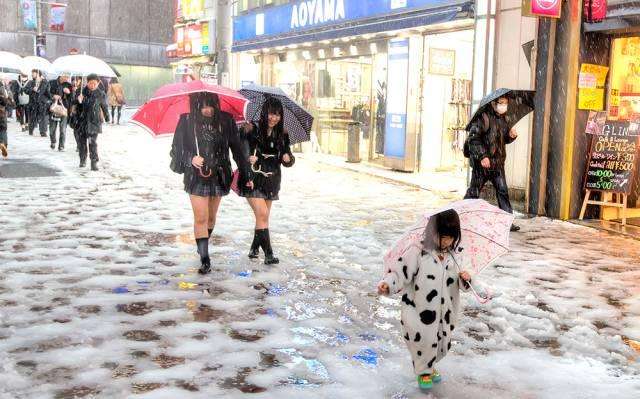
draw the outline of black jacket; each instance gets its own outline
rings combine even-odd
[[[27,84],[24,90],[29,96],[30,98],[28,106],[31,109],[37,111],[44,112],[48,110],[51,99],[49,91],[49,86],[48,81],[43,78],[40,83],[36,91],[36,84],[35,80],[30,80]]]
[[[49,84],[49,88],[50,96],[53,102],[53,96],[56,95],[60,96],[63,104],[65,108],[70,109],[73,102],[73,89],[72,85],[68,82],[60,83],[58,79],[54,79],[56,80],[51,80]],[[69,94],[65,94],[64,91],[65,87],[69,90]]]
[[[258,172],[254,173],[253,181],[255,190],[259,190],[267,194],[277,195],[280,191],[282,174],[281,171],[281,166],[290,167],[295,163],[295,158],[291,152],[289,135],[285,133],[274,139],[272,136],[266,138],[261,136],[259,126],[255,124],[252,131],[246,138],[249,145],[249,155],[255,155],[258,159],[254,165],[254,169],[271,175],[267,176]],[[246,193],[252,191],[243,184],[240,185],[241,192]],[[290,156],[290,161],[287,163],[283,161],[283,157],[286,153]]]
[[[0,81],[0,131],[5,132],[7,131],[7,118],[8,114],[7,109],[9,107],[13,107],[14,105],[13,98],[12,94],[10,90],[4,87],[4,86]]]
[[[200,156],[205,157],[205,163],[214,172],[210,179],[216,179],[220,186],[228,190],[232,181],[232,171],[229,156],[230,150],[240,171],[240,180],[246,182],[252,180],[252,175],[248,161],[248,152],[244,145],[232,116],[225,112],[220,112],[220,121],[215,131],[207,141],[202,134],[203,130],[197,119],[188,114],[181,114],[173,139],[172,148],[170,152],[171,160],[171,169],[177,173],[184,173],[184,185],[193,185],[197,179],[202,179],[192,165],[192,158],[197,155],[195,139],[197,133]]]
[[[83,100],[81,104],[76,96],[74,103],[76,107],[78,115],[78,119],[77,123],[81,133],[90,136],[94,136],[102,132],[102,122],[109,122],[109,112],[106,100],[106,95],[102,90],[98,89],[91,91],[86,87],[82,90]]]
[[[479,166],[481,160],[485,158],[489,158],[492,169],[503,167],[506,159],[506,145],[512,143],[515,139],[510,137],[510,129],[504,117],[491,109],[478,117],[471,127],[469,133],[469,153],[474,166]]]

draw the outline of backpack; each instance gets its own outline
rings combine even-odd
[[[471,157],[469,140],[470,138],[470,132],[467,132],[467,137],[465,140],[463,147],[463,154],[465,158],[469,158]],[[484,112],[482,115],[485,129],[484,127],[483,133],[487,131],[489,127],[489,122],[488,117]]]

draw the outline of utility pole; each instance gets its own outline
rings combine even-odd
[[[45,57],[46,39],[43,33],[42,3],[40,0],[36,0],[36,27],[35,50],[35,55],[41,57]]]
[[[225,86],[230,86],[230,66],[232,35],[232,13],[233,1],[229,0],[217,0],[216,17],[216,52],[217,74],[218,84]]]

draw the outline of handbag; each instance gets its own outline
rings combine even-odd
[[[25,93],[21,93],[20,95],[19,93],[18,99],[19,105],[23,105],[22,106],[30,104],[29,103],[29,99],[30,101],[29,95]]]
[[[49,109],[50,111],[54,116],[62,118],[63,117],[67,117],[68,113],[67,109],[62,103],[60,99],[58,99],[51,105]]]

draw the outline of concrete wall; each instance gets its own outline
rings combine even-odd
[[[47,36],[47,58],[51,60],[68,53],[69,49],[76,48],[81,52],[98,57],[110,62],[132,65],[143,65],[163,67],[169,66],[164,51],[166,46],[173,41],[174,5],[173,0],[69,0],[66,15],[64,33],[48,32],[48,6],[43,6],[43,17],[45,32]],[[18,0],[0,0],[0,48],[23,55],[33,55],[33,31],[24,30],[22,23]]]
[[[535,39],[537,19],[521,16],[521,0],[503,0],[498,3],[498,11],[496,19],[495,75],[494,80],[495,89],[503,87],[517,89],[533,89],[532,80],[532,69],[528,63],[521,46],[525,43]],[[505,169],[509,186],[519,190],[523,193],[528,185],[528,160],[531,143],[531,116],[527,116],[515,127],[519,134],[519,138],[513,143],[507,147],[507,158]]]

